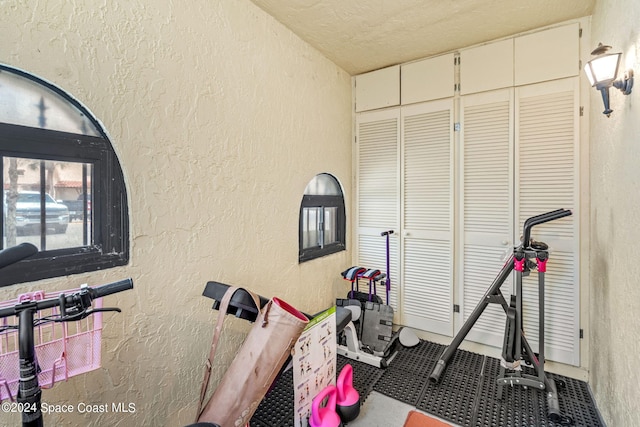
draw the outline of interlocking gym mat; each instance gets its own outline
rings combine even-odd
[[[360,392],[362,403],[373,390],[413,406],[425,412],[464,427],[560,427],[547,418],[547,404],[544,392],[520,387],[504,387],[503,397],[498,396],[496,380],[499,374],[500,365],[497,359],[458,349],[438,384],[432,384],[427,378],[445,346],[423,341],[418,346],[408,349],[402,347],[388,369],[381,369],[339,356],[337,362],[338,373],[347,362],[354,367],[354,387]],[[573,418],[575,426],[604,427],[586,383],[570,378],[547,373],[555,382],[565,385],[557,387],[561,412]],[[289,370],[279,378],[275,387],[262,402],[250,423],[250,427],[293,427],[293,375]]]

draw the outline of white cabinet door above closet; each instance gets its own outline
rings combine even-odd
[[[355,111],[360,112],[400,105],[400,66],[398,65],[355,76]]]
[[[460,93],[464,95],[496,89],[524,85],[579,75],[579,23],[574,23],[521,36],[466,49],[460,50]]]
[[[530,34],[515,38],[515,85],[517,86],[574,76],[578,75],[580,71],[579,62],[579,23],[571,24]]]
[[[453,99],[447,99],[402,108],[402,207],[403,280],[402,297],[402,323],[408,326],[452,337],[453,238]]]
[[[480,92],[503,88],[512,87],[514,82],[513,71],[514,67],[513,62],[513,38],[501,41],[492,43],[460,51],[460,93],[463,95]]]
[[[401,66],[401,99],[402,105],[445,98],[454,97],[454,80],[455,76],[454,67],[454,54],[447,54],[440,56],[431,58],[407,64]]]

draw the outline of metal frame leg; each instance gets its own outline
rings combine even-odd
[[[508,277],[514,267],[514,257],[512,254],[506,263],[471,314],[449,346],[446,347],[436,364],[429,378],[431,382],[436,383],[438,382],[450,359],[486,308],[489,303],[498,303],[502,305],[506,312],[508,305],[500,290],[500,288]]]

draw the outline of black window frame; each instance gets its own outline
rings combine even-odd
[[[300,208],[299,219],[299,263],[308,261],[338,252],[346,250],[346,219],[344,195],[304,195]],[[337,208],[336,223],[336,242],[320,246],[307,248],[303,248],[303,216],[305,208]]]
[[[88,163],[92,165],[93,177],[91,181],[92,239],[83,246],[41,251],[29,258],[2,269],[0,276],[0,287],[9,285],[106,269],[128,264],[130,254],[128,206],[127,194],[121,167],[115,152],[101,125],[85,108],[62,90],[27,73],[7,68],[8,70],[21,75],[55,92],[81,111],[97,129],[101,136],[93,136],[5,123],[0,123],[0,157],[14,157],[40,160]],[[0,217],[0,231],[4,232],[4,213]],[[4,177],[4,161],[0,161],[0,177]],[[4,244],[4,237],[0,241],[0,249]]]

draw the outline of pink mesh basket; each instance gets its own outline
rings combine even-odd
[[[51,388],[57,381],[65,381],[70,377],[94,370],[101,366],[101,348],[102,314],[99,312],[79,321],[41,324],[34,328],[34,336],[36,357],[40,371],[38,376],[40,387]],[[0,400],[14,399],[18,392],[19,374],[19,366],[18,329],[11,329],[0,332]],[[0,308],[11,307],[21,302],[56,298],[63,293],[67,295],[74,294],[78,289],[55,292],[38,291],[22,294],[17,299],[0,302]],[[35,314],[34,319],[59,314],[59,307],[41,310]],[[8,317],[0,320],[0,327],[17,324],[17,317]],[[92,304],[94,308],[102,308],[102,299],[95,299]]]

